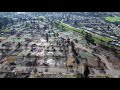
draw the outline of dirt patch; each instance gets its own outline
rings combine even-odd
[[[99,57],[95,56],[92,57],[88,59],[87,60],[88,65],[93,68],[100,69],[106,68],[105,64],[103,63]]]
[[[74,57],[68,57],[67,62],[67,66],[70,67],[75,67],[77,65]]]
[[[112,63],[113,67],[118,70],[120,70],[120,59],[118,55],[118,57],[114,55],[116,54],[112,51],[111,50],[107,50],[99,46],[98,47],[93,49],[93,52],[98,54],[106,56],[105,57],[107,61],[108,59],[108,62]]]
[[[8,56],[4,62],[5,63],[9,64],[10,63],[14,62],[15,61],[17,57],[15,56],[9,56],[9,58]]]

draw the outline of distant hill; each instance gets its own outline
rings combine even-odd
[[[40,15],[45,16],[52,16],[56,17],[59,16],[59,17],[63,15],[76,15],[90,17],[100,17],[115,16],[120,16],[120,12],[26,12],[22,13],[16,12],[0,12],[0,16],[5,17],[18,17],[16,16],[23,17],[29,17],[40,16],[38,15],[42,16]]]

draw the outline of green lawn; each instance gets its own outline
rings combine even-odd
[[[84,30],[75,28],[67,24],[63,23],[59,24],[65,28],[65,29],[78,32],[80,33],[84,33]]]
[[[93,35],[94,38],[100,40],[107,42],[111,41],[113,40],[107,37],[100,36],[96,35]]]
[[[105,21],[106,20],[110,22],[120,22],[120,16],[115,16],[117,17],[105,17]]]
[[[29,38],[31,34],[24,34],[23,33],[22,38]]]
[[[7,29],[2,29],[1,32],[11,32],[11,30],[6,28]]]
[[[20,39],[16,38],[11,39],[12,42],[25,42],[25,39],[23,38],[18,38]]]
[[[63,23],[60,24],[62,25],[69,30],[76,31],[84,35],[87,33],[84,31],[85,30],[75,28],[67,24]],[[111,39],[107,37],[100,36],[96,35],[92,35],[96,42],[100,42],[98,41],[101,40],[107,42],[111,41],[113,39]]]
[[[59,28],[65,31],[70,31],[68,30],[73,31],[80,33],[80,37],[81,35],[84,40],[86,38],[84,38],[86,34],[86,31],[82,29],[78,29],[71,26],[67,24],[61,22],[60,24],[59,22],[59,26],[64,28]],[[92,34],[93,40],[94,38],[95,43],[100,44],[102,44],[106,46],[110,47],[112,46],[107,43],[110,41],[111,41],[113,40],[107,37],[105,37],[98,35]],[[101,43],[101,41],[102,41],[102,42]]]
[[[4,37],[0,36],[0,41],[2,39],[6,39],[6,37]]]

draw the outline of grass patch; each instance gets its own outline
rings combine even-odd
[[[57,24],[59,25],[57,26],[62,28],[58,28],[64,31],[74,31],[80,33],[80,36],[83,38],[81,39],[85,39],[85,36],[87,32],[86,31],[82,29],[78,29],[71,26],[67,24],[60,22],[62,23]],[[106,46],[110,47],[112,46],[107,43],[113,40],[107,37],[105,37],[98,35],[92,34],[92,38],[94,39],[95,43],[100,44],[102,44]]]
[[[25,39],[23,38],[14,38],[10,40],[13,42],[25,42]]]
[[[68,29],[69,30],[76,31],[82,34],[83,35],[87,34],[86,33],[83,29],[78,29],[68,25],[68,24],[61,23],[63,24],[60,25],[62,25]],[[92,35],[94,39],[95,37],[95,40],[101,40],[107,42],[111,41],[113,40],[107,37],[100,36],[96,35]]]
[[[73,27],[69,25],[64,23],[60,23],[60,25],[64,28],[63,31],[65,28],[65,31],[74,31],[80,33],[81,36],[85,35],[86,32],[82,29],[78,29]]]
[[[111,22],[120,22],[120,16],[115,16],[117,17],[105,17],[105,20]]]
[[[100,36],[96,35],[93,35],[93,39],[94,38],[98,40],[101,40],[107,42],[111,41],[113,40],[107,37]]]
[[[11,30],[6,28],[7,29],[2,29],[1,32],[7,32],[5,33],[10,32],[11,32]]]

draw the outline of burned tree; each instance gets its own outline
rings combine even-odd
[[[85,66],[84,74],[84,78],[88,78],[88,76],[90,73],[90,71],[88,65]]]
[[[15,49],[19,49],[21,47],[21,43],[19,42],[16,47],[18,47]]]
[[[49,40],[48,33],[47,35],[46,33],[46,37],[47,43]]]

